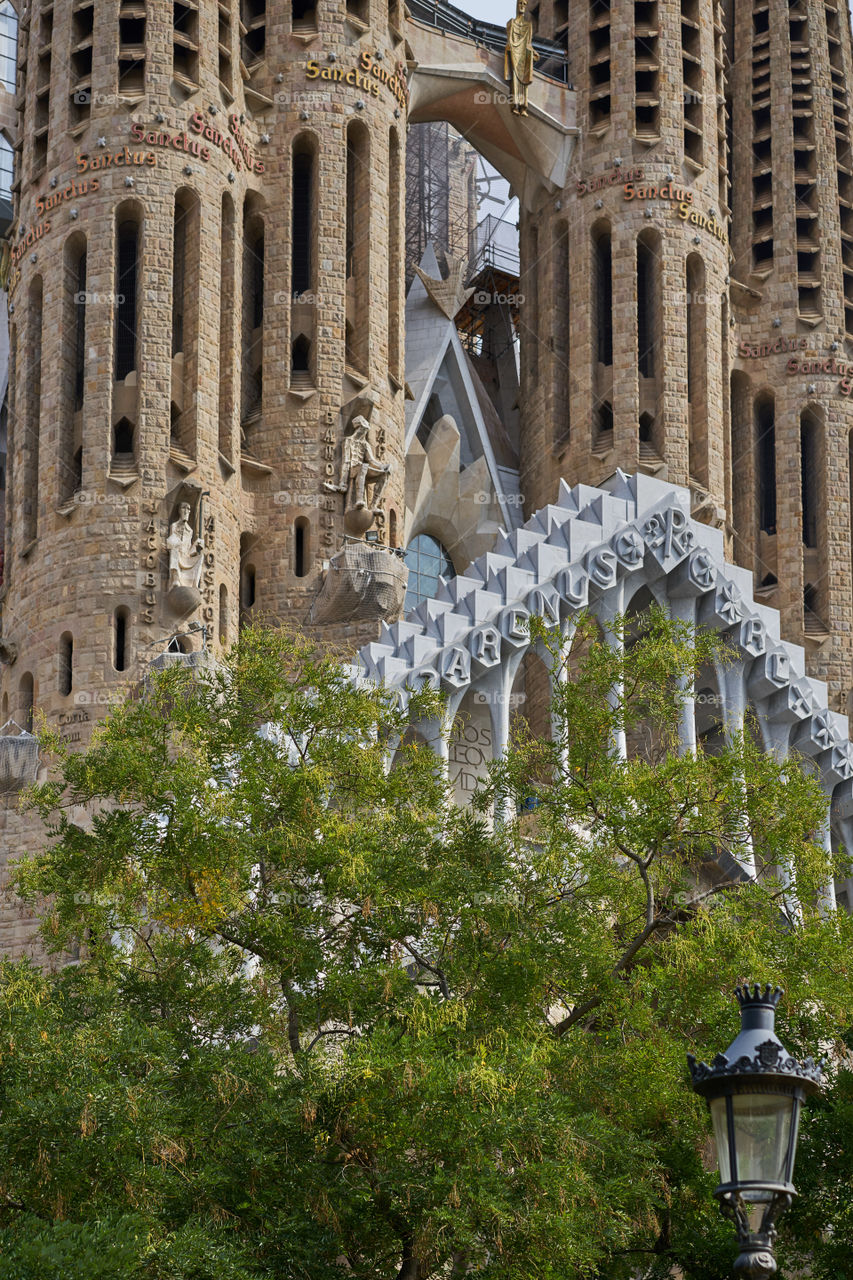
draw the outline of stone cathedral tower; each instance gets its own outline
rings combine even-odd
[[[402,562],[386,548],[402,538],[404,179],[407,98],[401,5],[380,0],[324,0],[318,4],[177,0],[34,0],[20,12],[16,208],[9,289],[12,356],[2,624],[4,655],[0,720],[30,726],[34,708],[81,747],[106,706],[141,678],[148,663],[167,647],[216,651],[235,639],[241,618],[304,619],[327,565],[351,538],[387,589],[367,604],[345,588],[337,612],[337,639],[372,639],[380,616],[402,604]],[[0,838],[4,854],[14,851],[27,826],[9,804]],[[348,480],[368,458],[362,491]],[[333,595],[347,572],[328,574]]]
[[[23,0],[19,16],[15,204],[8,289],[11,350],[3,581],[0,590],[0,721],[27,728],[38,711],[74,746],[84,747],[95,721],[168,650],[216,657],[247,617],[306,623],[355,648],[400,613],[405,572],[398,552],[423,535],[431,545],[416,578],[463,573],[485,544],[557,498],[560,480],[598,485],[620,468],[689,488],[693,517],[722,531],[729,557],[753,572],[759,602],[781,610],[784,639],[803,646],[809,673],[827,682],[830,708],[848,710],[853,679],[853,181],[849,89],[853,81],[850,18],[841,0],[539,0],[529,7],[537,57],[527,116],[513,111],[504,76],[505,31],[438,0]],[[520,395],[490,405],[459,340],[484,334],[474,280],[454,258],[442,280],[419,272],[407,384],[405,312],[405,180],[406,127],[444,120],[507,178],[520,201],[520,295],[504,328],[520,333]],[[14,779],[0,799],[0,865],[39,838],[16,809]],[[19,924],[0,914],[0,951],[20,938]],[[31,767],[26,741],[9,750],[23,774]]]
[[[853,682],[853,547],[851,543],[853,390],[853,168],[849,90],[853,73],[849,11],[834,0],[588,0],[543,0],[535,9],[540,33],[564,44],[576,93],[578,139],[571,166],[575,180],[522,215],[522,279],[530,314],[550,317],[544,324],[522,323],[524,394],[523,484],[531,511],[552,497],[558,477],[597,483],[616,469],[643,470],[692,489],[695,516],[725,529],[733,558],[751,570],[764,601],[781,610],[787,638],[805,645],[809,670],[829,682],[832,707],[847,711]]]

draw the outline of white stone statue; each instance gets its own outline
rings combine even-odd
[[[169,590],[176,588],[188,588],[198,590],[202,575],[204,543],[202,538],[196,535],[190,521],[191,508],[189,503],[183,502],[179,506],[178,519],[172,523],[166,543],[169,554]]]
[[[391,463],[381,461],[374,453],[368,438],[370,428],[367,420],[361,415],[354,418],[352,434],[346,437],[342,444],[341,465],[338,484],[328,482],[323,486],[327,491],[347,494],[346,511],[358,511],[366,509],[376,515],[392,469]],[[366,487],[369,482],[373,487],[371,501],[368,507]]]

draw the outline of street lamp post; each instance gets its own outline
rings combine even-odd
[[[766,1280],[778,1270],[774,1254],[777,1219],[790,1204],[796,1192],[792,1181],[801,1106],[806,1095],[819,1090],[822,1068],[809,1057],[801,1064],[792,1057],[775,1034],[775,1012],[783,991],[745,986],[735,992],[741,1007],[742,1030],[727,1050],[714,1058],[710,1066],[688,1055],[694,1090],[708,1099],[717,1147],[720,1183],[715,1192],[723,1214],[735,1223],[740,1251],[733,1270],[755,1280]]]

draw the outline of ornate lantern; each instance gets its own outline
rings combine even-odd
[[[718,1054],[709,1066],[688,1055],[694,1090],[708,1098],[717,1147],[720,1183],[715,1192],[723,1214],[735,1222],[740,1250],[734,1269],[756,1280],[765,1280],[778,1270],[774,1254],[777,1218],[790,1205],[796,1192],[792,1181],[801,1107],[806,1094],[818,1092],[822,1068],[809,1057],[803,1064],[793,1059],[775,1034],[775,1015],[782,989],[739,987],[735,993],[741,1007],[741,1032],[725,1053]]]

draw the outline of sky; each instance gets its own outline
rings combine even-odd
[[[515,0],[451,0],[457,7],[475,17],[503,26],[510,18],[515,16],[516,8]]]

